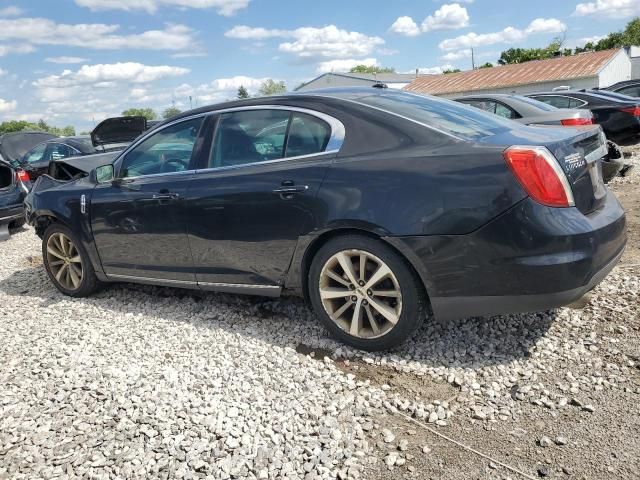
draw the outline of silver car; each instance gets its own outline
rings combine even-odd
[[[591,110],[558,108],[553,106],[527,97],[510,94],[486,94],[484,95],[472,95],[454,99],[459,102],[470,105],[497,115],[517,121],[524,124],[577,126],[594,124]]]

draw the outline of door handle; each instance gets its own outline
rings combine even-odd
[[[159,194],[154,194],[152,198],[155,200],[174,200],[179,198],[179,194],[175,193],[163,193]]]
[[[299,186],[284,186],[273,190],[273,193],[282,195],[300,193],[304,192],[310,188],[306,185],[301,185]]]

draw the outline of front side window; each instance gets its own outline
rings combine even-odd
[[[257,163],[283,158],[285,146],[285,142],[290,116],[290,112],[282,110],[269,110],[265,109],[234,112],[222,114],[219,120],[213,144],[213,151],[209,163],[210,168],[234,166]]]
[[[203,119],[200,117],[175,124],[167,127],[150,136],[126,154],[122,162],[119,177],[123,178],[165,173],[173,173],[188,170]]]
[[[25,155],[24,160],[29,164],[38,162],[42,160],[44,155],[45,150],[47,145],[43,143],[35,147]]]
[[[323,152],[328,144],[331,134],[331,127],[325,122],[315,117],[301,113],[293,113],[289,130],[286,148],[286,157],[293,157],[313,154]]]

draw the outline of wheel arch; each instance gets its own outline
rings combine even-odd
[[[313,259],[318,251],[329,241],[340,236],[351,235],[358,235],[367,237],[381,241],[397,253],[406,263],[419,280],[430,311],[429,290],[428,285],[430,284],[428,275],[415,255],[402,246],[400,242],[394,241],[394,237],[386,236],[378,229],[374,229],[350,226],[345,226],[332,229],[324,232],[318,235],[314,235],[307,244],[301,257],[298,282],[300,290],[305,300],[309,303],[308,277]]]
[[[69,227],[68,223],[61,218],[53,212],[49,210],[42,210],[34,213],[31,217],[29,223],[34,226],[36,234],[42,239],[45,231],[48,227],[50,225],[54,223],[58,223],[63,225]]]

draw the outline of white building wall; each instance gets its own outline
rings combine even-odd
[[[601,71],[599,75],[599,83],[597,87],[604,88],[619,82],[631,79],[631,60],[625,49],[621,49],[609,62]]]
[[[550,91],[557,87],[569,86],[573,89],[589,89],[599,86],[599,81],[597,76],[587,78],[547,82],[538,83],[512,87],[477,90],[451,94],[440,95],[445,98],[456,98],[467,95],[495,93],[506,94],[512,93],[519,94],[526,94],[539,92]]]
[[[640,46],[631,46],[630,50],[631,64],[631,79],[640,79]]]

